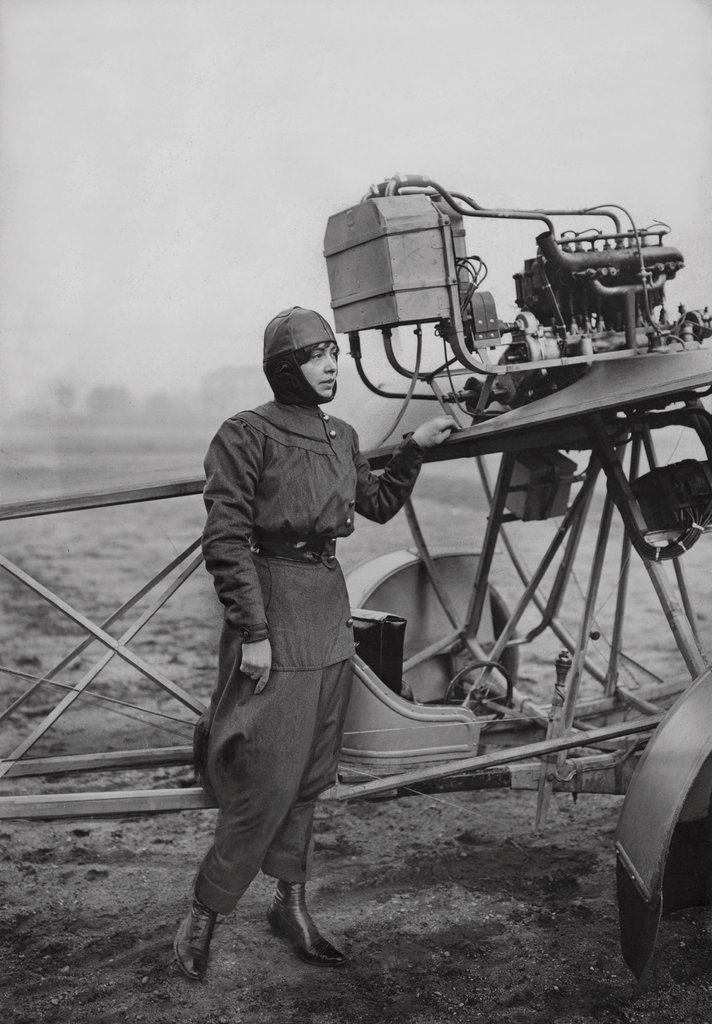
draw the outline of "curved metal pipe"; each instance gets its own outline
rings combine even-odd
[[[407,392],[400,393],[387,391],[374,384],[368,377],[363,367],[358,332],[350,332],[349,336],[350,348],[350,354],[354,360],[359,378],[368,390],[380,397],[389,398],[395,398],[403,400],[407,397]],[[437,396],[430,394],[414,394],[410,397],[414,400],[421,400],[438,401]]]
[[[564,209],[548,209],[528,211],[508,211],[512,212],[535,213],[551,216],[592,216],[605,217],[613,222],[617,234],[622,232],[619,218],[613,211],[604,209],[582,209],[578,210]],[[489,210],[471,198],[459,192],[452,192],[451,195],[471,205],[476,210],[485,213],[504,213],[509,212],[497,208]]]
[[[602,207],[573,210],[562,209],[550,210],[511,210],[500,208],[486,208],[465,193],[450,191],[428,177],[420,175],[396,175],[373,187],[364,198],[370,198],[376,195],[395,195],[402,191],[422,191],[430,194],[434,192],[440,194],[451,207],[462,216],[476,216],[499,219],[543,220],[553,233],[553,227],[549,216],[603,216],[613,221],[617,232],[621,231],[620,221],[613,211]],[[471,209],[465,209],[455,202],[456,198],[467,204]]]
[[[596,279],[591,279],[589,282],[596,294],[602,297],[625,296],[632,294],[643,294],[645,290],[646,286],[641,283],[625,285],[608,285]],[[648,290],[658,289],[664,286],[667,280],[665,274],[662,273],[647,285]]]
[[[413,372],[411,376],[411,382],[401,407],[392,424],[378,442],[376,446],[378,448],[382,447],[386,441],[397,428],[405,414],[412,398],[419,379],[419,371],[422,354],[422,329],[419,324],[416,329],[417,346],[416,351],[416,364]]]
[[[562,250],[552,233],[541,233],[536,240],[543,255],[561,269],[573,274],[588,270],[607,269],[611,267],[621,270],[634,270],[640,267],[642,253],[642,263],[646,267],[665,262],[678,262],[682,266],[683,258],[679,250],[670,246],[642,247],[640,254],[636,249],[595,251],[567,253]]]
[[[417,372],[417,380],[426,382],[430,379],[431,373],[420,372],[419,370],[413,371],[409,371],[398,362],[393,349],[392,336],[390,329],[384,329],[382,333],[385,353],[390,366],[400,375],[412,380],[414,375]]]
[[[708,459],[712,462],[712,415],[703,407],[696,404],[682,408],[656,412],[651,412],[646,415],[645,422],[648,427],[654,429],[672,425],[682,426],[695,430],[704,448]]]

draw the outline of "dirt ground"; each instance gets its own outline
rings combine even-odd
[[[173,931],[184,910],[196,858],[210,839],[213,811],[126,820],[3,826],[3,998],[8,1022],[27,1024],[44,1021],[91,1022],[135,1021],[190,1024],[294,1022],[445,1022],[501,1020],[515,1022],[700,1022],[712,1019],[711,947],[708,911],[685,912],[662,926],[653,975],[642,984],[634,982],[619,954],[612,849],[617,800],[592,796],[576,806],[558,797],[547,835],[532,835],[533,800],[529,794],[491,793],[438,799],[415,796],[396,803],[323,804],[318,812],[316,876],[311,884],[313,912],[325,931],[350,954],[349,964],[340,970],[321,970],[303,964],[268,932],[264,916],[272,886],[268,879],[258,878],[233,915],[221,921],[214,938],[209,980],[196,986],[184,980],[170,960]]]
[[[621,797],[555,795],[546,831],[533,832],[536,793],[496,791],[349,803],[321,802],[317,813],[315,875],[310,887],[312,910],[323,930],[351,957],[345,968],[327,970],[306,966],[268,932],[265,915],[273,883],[261,876],[215,932],[208,982],[188,983],[172,963],[172,935],[185,910],[196,863],[209,843],[216,812],[209,810],[115,819],[0,822],[0,917],[2,1020],[12,1024],[134,1022],[165,1024],[379,1023],[452,1024],[479,1020],[554,1024],[712,1022],[712,944],[710,910],[684,911],[662,922],[652,971],[637,983],[619,955],[613,838]],[[198,498],[3,525],[4,552],[98,621],[129,593],[136,569],[149,573],[197,535],[203,518]],[[207,581],[199,575],[141,635],[134,648],[203,699],[210,693],[218,615]],[[87,700],[37,746],[36,754],[189,742],[189,729],[167,718],[158,730],[145,715],[123,713]],[[45,672],[77,636],[63,619],[5,578],[2,583],[2,663],[35,674]],[[441,478],[425,479],[417,500],[425,526],[435,530],[434,545],[473,546],[469,536],[481,534],[482,520],[473,525],[472,508],[482,502],[455,483],[444,497]],[[4,793],[193,784],[190,769],[159,769],[153,772],[26,783],[4,780]],[[188,720],[189,714],[123,667],[111,665],[101,691]],[[631,602],[631,634],[659,660],[658,671],[679,670],[669,639],[652,621],[642,584]],[[381,530],[359,523],[360,544],[344,550],[345,567],[407,540],[402,519]],[[20,712],[3,724],[3,757],[57,700],[41,689]],[[691,564],[692,584],[710,594],[701,554]],[[3,706],[28,683],[6,677]],[[559,644],[550,641],[542,656],[548,680]],[[710,621],[701,601],[698,623],[709,636]],[[497,585],[515,593],[504,569]],[[537,663],[524,661],[524,685]],[[93,661],[93,649],[81,656],[84,670]]]

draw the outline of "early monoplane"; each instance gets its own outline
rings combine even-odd
[[[438,403],[462,428],[428,459],[478,467],[489,506],[480,550],[431,551],[412,502],[406,508],[413,544],[361,564],[348,577],[359,646],[339,781],[324,797],[337,800],[510,786],[537,791],[536,825],[543,826],[552,792],[626,794],[616,839],[623,956],[638,975],[651,958],[661,911],[709,901],[711,880],[712,672],[697,627],[681,560],[712,526],[712,418],[702,402],[712,387],[711,323],[706,311],[666,312],[664,287],[684,266],[681,252],[667,243],[667,225],[637,226],[625,211],[613,204],[574,210],[486,209],[474,199],[421,176],[395,176],[370,189],[361,201],[329,218],[324,245],[336,331],[346,336],[362,388],[349,416],[376,471],[398,439]],[[130,643],[201,564],[198,539],[98,625],[3,554],[0,567],[81,628],[85,637],[18,695],[0,716],[5,722],[40,688],[60,679],[96,643],[105,654],[65,688],[57,706],[3,754],[0,771],[16,788],[0,799],[0,817],[47,818],[141,813],[211,806],[201,787],[19,793],[20,780],[44,775],[191,764],[189,746],[34,757],[30,751],[116,657],[196,714],[203,703],[134,651]],[[499,317],[494,296],[482,287],[487,270],[483,257],[467,252],[466,219],[529,222],[540,227],[534,254],[515,277],[517,313],[509,322]],[[680,678],[663,678],[626,651],[626,619],[632,551],[644,567],[685,668]],[[4,505],[0,517],[6,520],[200,494],[202,477]],[[610,635],[603,646],[597,614],[607,547],[617,528],[621,539]],[[509,525],[550,522],[555,530],[531,568],[516,543]],[[522,686],[519,657],[544,636],[555,638],[557,656],[539,665],[535,688]],[[656,438],[673,426],[689,435],[695,456],[661,461]],[[505,549],[521,585],[511,610],[496,585],[495,553]],[[574,630],[561,614],[578,583],[577,560],[585,559],[587,580]],[[141,614],[118,633],[113,628],[143,601]],[[588,550],[584,541],[587,523],[597,534]]]

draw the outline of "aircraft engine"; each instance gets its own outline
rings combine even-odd
[[[450,191],[420,175],[397,175],[372,187],[359,203],[329,218],[324,245],[336,331],[349,334],[351,352],[362,380],[377,395],[402,398],[373,384],[363,366],[360,332],[380,330],[389,364],[399,375],[432,385],[442,379],[438,401],[454,403],[475,420],[530,402],[571,384],[585,372],[591,360],[622,357],[696,346],[712,333],[710,313],[681,309],[672,323],[665,308],[665,286],[685,265],[680,250],[664,243],[670,228],[661,222],[639,229],[624,209],[613,205],[589,207],[581,210],[531,210],[489,209],[463,193]],[[481,288],[488,270],[480,255],[468,255],[464,225],[466,217],[540,222],[547,229],[536,235],[537,252],[514,277],[519,313],[511,323],[499,318],[493,294]],[[418,343],[415,369],[402,366],[393,351],[393,330],[414,324]],[[422,356],[423,324],[430,324],[445,344],[445,360],[436,371],[425,368]],[[584,217],[587,223],[580,231],[556,230],[553,222],[563,216],[568,223]],[[630,229],[621,228],[620,211],[630,218]],[[410,389],[409,398],[434,398]]]

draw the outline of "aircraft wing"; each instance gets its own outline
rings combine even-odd
[[[712,347],[691,352],[651,354],[624,359],[595,361],[579,381],[530,403],[459,431],[444,445],[427,453],[426,461],[439,461],[501,451],[550,446],[557,448],[589,447],[586,433],[578,424],[587,413],[604,412],[685,393],[712,384]],[[367,453],[374,467],[382,465],[393,450],[389,448]],[[568,427],[562,434],[561,426],[565,421]]]

